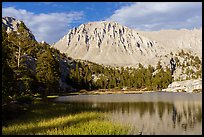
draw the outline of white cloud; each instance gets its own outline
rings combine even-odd
[[[115,13],[106,20],[110,20],[115,21],[131,28],[135,28],[141,30],[151,30],[172,29],[176,29],[185,28],[192,29],[196,27],[202,27],[202,3],[200,2],[135,2],[130,5],[121,7],[121,8],[113,12]]]
[[[51,44],[52,43],[57,41],[65,35],[68,31],[69,28],[70,30],[70,24],[76,22],[74,21],[80,20],[83,16],[83,12],[77,12],[63,13],[65,12],[57,13],[52,13],[44,14],[46,13],[36,14],[23,9],[17,9],[13,7],[5,7],[7,8],[2,8],[2,15],[5,16],[10,16],[23,21],[26,25],[32,32],[35,36],[38,42],[39,41],[45,41]]]

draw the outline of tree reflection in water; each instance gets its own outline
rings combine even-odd
[[[141,131],[143,135],[146,134],[202,134],[202,97],[200,100],[200,95],[185,94],[184,98],[183,96],[184,94],[171,94],[169,93],[161,95],[160,93],[153,95],[133,95],[129,96],[125,95],[120,95],[121,97],[119,99],[119,95],[89,96],[80,96],[82,101],[77,102],[77,98],[68,98],[76,101],[74,102],[69,102],[70,106],[70,110],[75,111],[101,111],[106,112],[107,118],[114,122],[121,122],[122,124],[126,124],[131,125],[130,134],[138,134],[139,131]],[[113,102],[108,98],[112,98]],[[103,100],[105,97],[105,101]],[[123,98],[128,97],[125,99]]]

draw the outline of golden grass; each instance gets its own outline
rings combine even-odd
[[[21,118],[15,121],[14,121],[7,126],[3,126],[2,129],[2,134],[5,135],[40,135],[38,134],[45,135],[100,135],[98,134],[104,135],[127,134],[128,130],[128,128],[123,126],[118,123],[113,123],[110,121],[105,117],[105,113],[101,112],[85,111],[74,113],[70,113],[67,109],[64,104],[52,104],[44,105],[40,104],[24,117],[25,118],[21,117]],[[56,111],[52,113],[51,114],[52,111]]]

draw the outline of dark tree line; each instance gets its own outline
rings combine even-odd
[[[123,67],[119,68],[115,68],[107,67],[92,63],[82,62],[83,61],[79,62],[76,62],[75,66],[71,71],[68,82],[72,83],[75,88],[88,89],[86,90],[101,89],[121,89],[125,88],[134,89],[142,89],[146,88],[148,90],[159,90],[163,88],[165,88],[173,81],[170,68],[166,67],[164,71],[159,61],[156,68],[150,65],[146,68],[141,64],[140,63],[138,68],[125,68]]]

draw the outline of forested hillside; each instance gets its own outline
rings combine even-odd
[[[13,31],[7,34],[5,29],[6,28],[2,27],[2,81],[2,92],[3,98],[2,96],[3,101],[7,101],[11,98],[16,98],[20,96],[27,95],[32,95],[36,93],[44,94],[48,91],[50,92],[55,91],[56,93],[59,89],[59,82],[58,82],[60,74],[59,69],[59,63],[58,59],[60,55],[59,51],[55,50],[45,43],[39,43],[33,39],[29,37],[27,29],[23,22],[22,22],[17,31]]]

